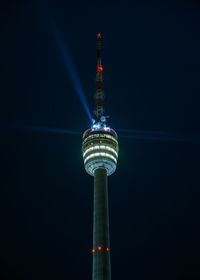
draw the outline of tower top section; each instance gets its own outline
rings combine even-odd
[[[106,118],[103,116],[104,112],[104,95],[103,76],[103,68],[101,56],[101,40],[102,36],[101,33],[98,33],[97,36],[97,59],[96,78],[96,86],[95,99],[96,103],[95,108],[96,121],[95,122],[99,123],[99,122],[103,124],[104,122],[105,124]]]
[[[118,137],[116,131],[106,125],[106,118],[104,115],[104,107],[103,103],[104,99],[103,80],[103,68],[101,60],[101,33],[97,33],[97,58],[96,81],[96,94],[95,92],[96,108],[95,112],[96,114],[96,118],[93,124],[89,129],[85,131],[83,135],[82,150],[82,154],[84,162],[86,172],[92,176],[96,175],[95,174],[95,170],[100,169],[105,169],[108,176],[114,173],[117,165],[119,147],[118,144]]]

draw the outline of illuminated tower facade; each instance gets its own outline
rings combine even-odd
[[[101,60],[101,36],[100,32],[97,36],[97,61],[96,84],[96,91],[95,95],[96,105],[96,119],[91,127],[83,133],[82,152],[86,173],[94,177],[94,203],[93,226],[93,247],[92,251],[93,255],[93,263],[92,280],[111,280],[110,252],[109,225],[108,196],[108,188],[107,177],[114,173],[117,165],[118,153],[119,149],[118,144],[118,137],[115,131],[106,125],[106,118],[104,115],[104,107],[103,103],[104,99],[103,80],[103,68]]]

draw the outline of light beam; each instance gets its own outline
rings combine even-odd
[[[165,141],[184,142],[200,142],[200,136],[198,135],[187,134],[175,133],[160,131],[150,131],[131,129],[117,129],[120,138],[135,139],[154,140]]]
[[[55,128],[46,127],[36,126],[22,124],[18,123],[6,122],[1,122],[0,125],[1,127],[5,127],[9,129],[16,129],[29,131],[38,132],[45,132],[59,134],[65,135],[63,134],[74,135],[81,135],[82,133],[82,132],[71,130]]]
[[[86,98],[81,84],[79,77],[74,64],[71,57],[70,53],[68,49],[60,31],[56,24],[54,22],[53,27],[53,32],[56,39],[57,44],[61,55],[62,60],[70,78],[76,92],[88,116],[91,122],[92,122],[92,117],[89,108],[87,104]]]
[[[163,131],[148,131],[132,129],[117,129],[119,137],[119,138],[132,139],[151,140],[178,142],[200,142],[200,135],[195,135],[165,132]],[[26,125],[26,124],[11,122],[0,122],[0,127],[5,127],[9,129],[15,129],[31,131],[36,132],[43,132],[59,134],[65,135],[80,135],[83,133],[80,131],[70,130],[66,129],[54,128],[38,126]]]

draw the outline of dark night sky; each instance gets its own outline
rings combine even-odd
[[[73,5],[68,1],[15,1],[7,0],[0,3],[0,32],[1,36],[0,53],[0,123],[14,122],[22,124],[69,129],[83,132],[89,125],[89,120],[70,80],[55,38],[52,25],[56,23],[70,52],[78,73],[91,111],[93,107],[95,84],[96,50],[96,33],[100,31],[103,35],[103,58],[106,99],[106,113],[111,116],[109,122],[113,128],[119,128],[200,134],[200,96],[200,4],[196,1],[138,1],[73,1]],[[1,138],[0,221],[0,279],[28,279],[32,280],[49,279],[91,279],[92,259],[90,252],[92,245],[93,178],[85,173],[81,156],[81,136],[13,129],[1,124],[0,131]],[[200,178],[199,174],[200,158],[200,143],[125,139],[121,137],[119,161],[116,173],[109,178],[109,194],[111,249],[112,279],[161,280],[200,279]]]

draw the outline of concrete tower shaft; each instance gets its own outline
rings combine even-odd
[[[95,170],[94,177],[94,206],[93,229],[93,246],[94,250],[93,257],[93,280],[111,280],[110,252],[109,228],[108,198],[107,179],[107,170],[99,168]]]

